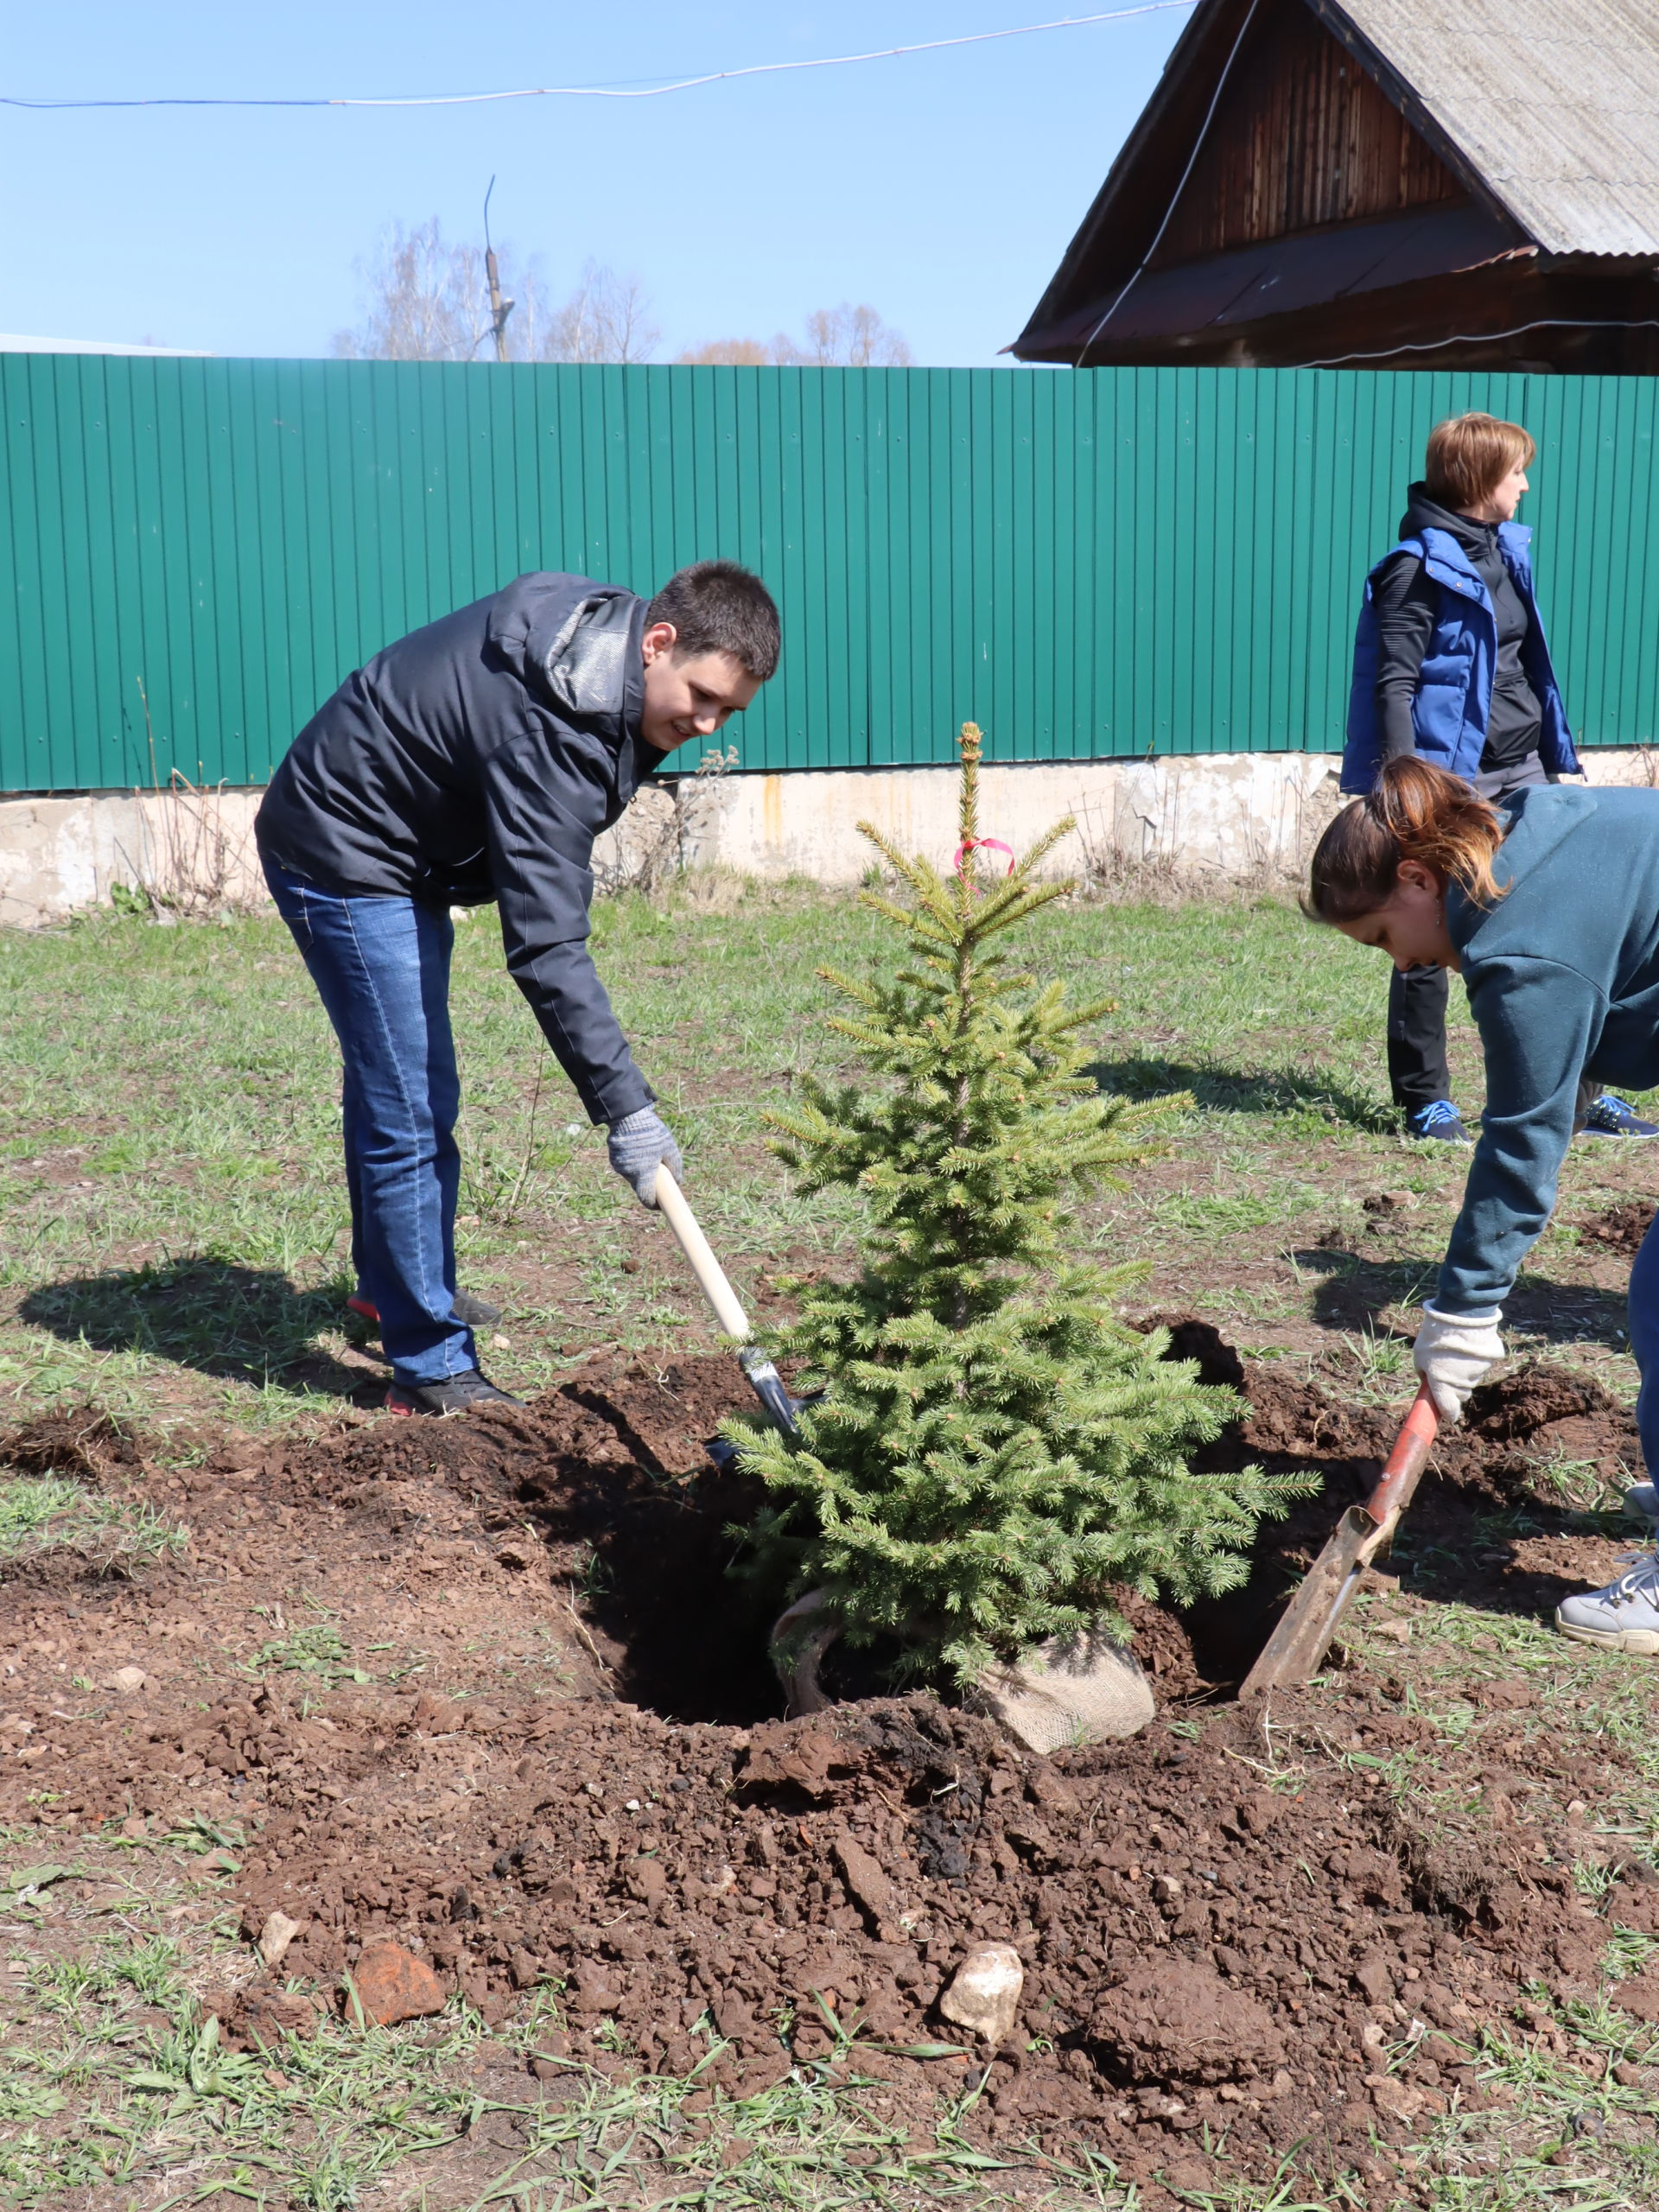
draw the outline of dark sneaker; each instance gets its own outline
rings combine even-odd
[[[518,1406],[524,1402],[492,1384],[479,1370],[471,1370],[442,1382],[419,1386],[394,1383],[388,1391],[385,1402],[387,1410],[394,1414],[442,1416],[467,1411],[481,1405],[493,1403]]]
[[[1406,1119],[1407,1132],[1414,1139],[1437,1141],[1459,1146],[1469,1146],[1472,1141],[1463,1123],[1456,1106],[1449,1100],[1437,1100],[1408,1113]]]
[[[1644,1140],[1659,1136],[1659,1124],[1638,1117],[1626,1103],[1611,1094],[1602,1094],[1590,1105],[1582,1132],[1586,1135]]]
[[[474,1328],[493,1325],[502,1318],[502,1309],[459,1289],[454,1295],[453,1306],[456,1318],[466,1326]],[[378,1307],[359,1294],[354,1294],[346,1300],[348,1310],[375,1326],[380,1325]]]

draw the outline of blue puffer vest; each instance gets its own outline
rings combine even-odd
[[[1449,533],[1428,525],[1401,541],[1367,576],[1357,633],[1341,791],[1363,794],[1373,786],[1380,763],[1381,736],[1375,697],[1379,649],[1372,591],[1380,569],[1401,550],[1415,555],[1440,590],[1440,603],[1434,632],[1424,657],[1412,706],[1417,754],[1471,782],[1483,754],[1497,649],[1496,615],[1488,590],[1463,549]],[[1580,766],[1535,601],[1529,551],[1531,530],[1513,523],[1499,525],[1497,543],[1528,613],[1528,631],[1520,658],[1541,709],[1541,762],[1549,774],[1577,773]]]

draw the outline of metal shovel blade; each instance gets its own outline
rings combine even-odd
[[[737,1343],[740,1364],[755,1395],[774,1425],[786,1434],[796,1434],[795,1414],[802,1402],[791,1397],[770,1358],[750,1343],[750,1321],[665,1162],[658,1166],[654,1194],[658,1206],[687,1256],[700,1285],[723,1330]],[[732,1446],[710,1445],[710,1454],[722,1465],[732,1457]]]
[[[1241,1698],[1278,1687],[1306,1682],[1318,1670],[1365,1569],[1390,1538],[1425,1470],[1438,1430],[1438,1414],[1425,1383],[1402,1425],[1379,1483],[1364,1504],[1350,1508],[1313,1565],[1242,1686]]]

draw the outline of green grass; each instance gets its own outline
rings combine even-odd
[[[270,2064],[225,2052],[200,2003],[231,1948],[214,1877],[238,1838],[207,1827],[105,1843],[121,1905],[93,1907],[84,1878],[29,1840],[7,1837],[0,1902],[0,2197],[20,2205],[158,2206],[226,2190],[251,2205],[397,2207],[928,2204],[1135,2207],[1108,2164],[1081,2152],[1057,2166],[1016,2145],[1001,2169],[969,2149],[960,2096],[923,2142],[884,2120],[854,2042],[767,2096],[733,2104],[689,2083],[619,2082],[594,2065],[539,2086],[523,2070],[537,2013],[493,2037],[462,2007],[435,2024],[365,2033],[336,2019]],[[271,920],[168,929],[112,918],[5,942],[0,1017],[11,1109],[0,1145],[0,1421],[93,1396],[133,1421],[179,1465],[200,1459],[215,1429],[321,1421],[381,1375],[342,1309],[348,1282],[334,1043],[285,931]],[[1048,912],[1026,940],[1032,964],[1115,1005],[1092,1041],[1100,1082],[1135,1096],[1189,1091],[1162,1160],[1071,1217],[1078,1244],[1145,1267],[1144,1306],[1206,1313],[1239,1344],[1375,1403],[1407,1395],[1409,1306],[1431,1284],[1467,1158],[1405,1142],[1393,1128],[1382,1070],[1385,963],[1272,900],[1179,906],[1071,904]],[[803,1071],[838,1072],[821,960],[858,969],[885,941],[850,897],[752,889],[718,911],[691,888],[655,905],[628,898],[597,908],[594,950],[640,1062],[683,1143],[691,1198],[746,1301],[764,1316],[776,1276],[848,1262],[853,1217],[840,1198],[800,1202],[766,1148],[760,1112]],[[600,1344],[656,1357],[716,1341],[677,1249],[617,1181],[508,979],[488,915],[458,931],[453,1002],[465,1085],[461,1242],[464,1280],[507,1308],[485,1358],[507,1387],[536,1389]],[[1619,1774],[1586,1817],[1620,1852],[1659,1852],[1659,1758],[1647,1670],[1556,1638],[1545,1624],[1456,1600],[1442,1560],[1406,1534],[1393,1562],[1433,1607],[1404,1647],[1376,1633],[1387,1605],[1367,1596],[1344,1633],[1437,1725],[1432,1741],[1351,1758],[1452,1828],[1481,1817],[1460,1777],[1490,1721],[1469,1692],[1482,1678],[1526,1673],[1540,1693],[1523,1719],[1540,1743],[1617,1746]],[[1502,2028],[1482,2044],[1482,2062],[1514,2104],[1426,2127],[1401,2185],[1315,2184],[1294,2150],[1277,2179],[1188,2200],[1242,2212],[1410,2202],[1452,2212],[1654,2203],[1653,2101],[1611,2079],[1643,2037],[1616,2013],[1549,2003],[1567,2056]],[[1630,1392],[1611,1262],[1573,1224],[1648,1182],[1642,1150],[1580,1146],[1567,1164],[1560,1226],[1540,1243],[1511,1313],[1516,1334]],[[167,1526],[60,1474],[0,1476],[0,1559],[57,1545],[154,1551],[177,1540]],[[251,1633],[240,1663],[331,1684],[391,1669],[319,1609],[292,1606]],[[1537,1471],[1565,1507],[1591,1514],[1616,1501],[1618,1474],[1557,1456]],[[1478,1060],[1466,1022],[1452,1032],[1459,1100],[1479,1105]],[[1640,1971],[1655,1947],[1611,1927],[1608,1973]],[[1256,1778],[1292,1791],[1300,1754],[1274,1742]],[[1494,1513],[1474,1540],[1502,1548],[1533,1524]],[[509,2146],[462,2166],[493,2126]],[[1580,1887],[1605,1886],[1605,1865],[1586,1856]]]
[[[53,1474],[38,1477],[0,1478],[0,1560],[65,1545],[89,1551],[107,1560],[124,1554],[137,1559],[154,1558],[184,1548],[184,1535],[149,1506],[92,1491],[77,1480]]]
[[[0,1039],[10,1084],[7,1135],[0,1143],[0,1415],[89,1395],[156,1427],[208,1415],[256,1429],[327,1414],[378,1375],[345,1313],[346,1216],[339,1159],[334,1040],[284,929],[269,918],[175,929],[108,917],[64,931],[9,936],[0,984]],[[1463,1163],[1395,1134],[1382,1069],[1385,963],[1274,900],[1170,906],[1066,904],[1032,926],[1024,950],[1083,996],[1115,1000],[1095,1039],[1099,1080],[1137,1096],[1188,1090],[1197,1103],[1172,1128],[1173,1159],[1128,1195],[1078,1209],[1078,1236],[1154,1268],[1153,1296],[1179,1293],[1283,1342],[1285,1319],[1314,1319],[1349,1281],[1379,1310],[1344,1322],[1383,1340],[1379,1312],[1429,1280],[1453,1211]],[[657,905],[630,896],[596,908],[594,949],[626,1029],[684,1148],[690,1194],[741,1292],[764,1313],[773,1273],[845,1254],[851,1215],[839,1196],[801,1203],[766,1149],[760,1110],[804,1069],[836,1070],[821,960],[857,968],[886,948],[883,931],[854,900],[789,887],[742,892],[723,912],[683,891]],[[652,1353],[714,1338],[693,1284],[661,1225],[635,1210],[504,971],[493,920],[485,912],[458,929],[453,1001],[465,1090],[460,1246],[467,1282],[505,1300],[509,1317],[485,1355],[508,1387],[537,1388],[596,1344]],[[1628,1168],[1609,1147],[1573,1154],[1564,1212],[1623,1193]],[[1618,1351],[1593,1304],[1582,1326],[1554,1332],[1573,1354],[1605,1365]],[[1581,1280],[1593,1262],[1561,1235],[1539,1247],[1545,1283]],[[1369,1237],[1359,1198],[1381,1187],[1410,1200],[1385,1238]],[[1477,1062],[1466,1026],[1452,1029],[1460,1096],[1478,1103]]]

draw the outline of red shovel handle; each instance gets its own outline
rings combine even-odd
[[[1401,1429],[1377,1484],[1363,1509],[1378,1528],[1385,1525],[1393,1513],[1408,1499],[1425,1466],[1438,1434],[1439,1418],[1427,1382],[1423,1382]]]

